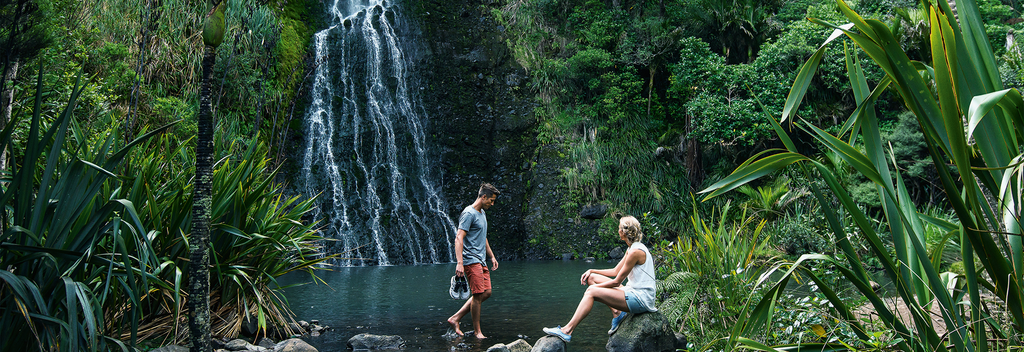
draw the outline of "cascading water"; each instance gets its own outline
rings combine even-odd
[[[306,140],[302,174],[306,196],[320,195],[317,218],[323,219],[324,237],[331,239],[325,247],[328,253],[340,253],[341,265],[385,265],[453,262],[455,225],[445,212],[445,204],[439,193],[425,142],[423,108],[408,87],[407,63],[396,30],[401,18],[396,7],[381,0],[335,0],[329,9],[331,27],[315,34],[316,68],[310,106],[305,116]]]

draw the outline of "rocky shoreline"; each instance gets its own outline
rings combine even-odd
[[[640,352],[673,351],[687,348],[687,338],[671,329],[666,318],[659,312],[628,315],[615,333],[610,336],[606,345],[606,350],[614,352]],[[235,339],[228,341],[213,339],[212,344],[215,352],[249,351],[254,352],[318,352],[318,350],[300,338],[294,337],[278,342],[265,337],[252,342],[241,339]],[[378,335],[363,333],[351,337],[347,343],[348,349],[356,351],[402,351],[406,349],[406,344],[403,338],[397,335]],[[532,344],[522,339],[507,343],[498,343],[488,348],[487,352],[565,352],[569,345],[558,338],[551,336],[542,336]],[[321,325],[315,319],[308,323],[303,321],[296,323],[304,331],[308,331],[311,338],[333,329]],[[187,352],[189,348],[173,345],[169,345],[156,349],[150,352]]]

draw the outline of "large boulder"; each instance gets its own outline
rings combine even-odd
[[[355,336],[349,339],[347,344],[349,348],[356,350],[400,350],[405,348],[405,342],[400,336],[394,335],[376,335],[363,333]]]
[[[318,352],[318,350],[304,341],[300,339],[296,338],[285,340],[280,342],[275,345],[273,350],[276,352]]]
[[[668,321],[661,313],[655,312],[637,314],[630,314],[624,319],[619,327],[606,344],[606,349],[611,352],[641,352],[676,351],[676,335],[669,325]]]
[[[609,254],[609,258],[615,260],[616,260],[620,259],[624,257],[624,252],[623,247],[619,246],[613,249]]]
[[[545,336],[536,341],[530,352],[566,352],[566,347],[565,342],[558,338],[553,336]]]
[[[582,207],[580,211],[580,217],[587,219],[594,219],[594,220],[603,218],[607,212],[608,208],[606,204],[593,204]]]

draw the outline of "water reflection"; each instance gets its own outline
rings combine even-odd
[[[579,285],[579,275],[587,269],[612,267],[614,263],[596,262],[529,261],[525,262],[503,262],[498,270],[492,272],[493,296],[484,303],[481,321],[483,332],[490,338],[480,341],[472,337],[460,338],[445,337],[450,329],[445,322],[464,302],[452,300],[447,293],[450,278],[454,271],[454,264],[376,267],[346,267],[319,274],[330,286],[309,284],[286,289],[286,296],[300,320],[315,320],[336,329],[309,341],[321,351],[346,351],[348,338],[361,333],[400,335],[406,340],[407,350],[448,350],[483,351],[495,344],[512,342],[522,337],[532,345],[543,335],[542,327],[567,323],[586,287]],[[611,314],[603,304],[598,305],[577,329],[573,337],[572,351],[604,351]],[[286,285],[310,281],[307,274],[282,277],[281,284]],[[462,322],[462,330],[468,334],[472,327],[471,318],[467,315]]]

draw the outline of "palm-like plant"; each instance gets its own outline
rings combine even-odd
[[[751,215],[755,215],[767,220],[773,220],[785,213],[788,206],[800,198],[806,195],[806,191],[800,190],[791,190],[789,186],[791,179],[783,177],[778,179],[770,184],[755,188],[749,185],[743,185],[736,190],[747,196],[749,200],[743,204],[755,212]]]
[[[0,342],[0,350],[76,351],[110,349],[115,346],[126,347],[118,338],[125,329],[134,344],[137,329],[143,317],[141,302],[149,289],[166,288],[153,274],[159,263],[151,242],[154,235],[142,223],[133,203],[116,194],[103,194],[104,184],[117,176],[110,170],[116,170],[132,148],[163,129],[153,131],[122,147],[116,132],[90,143],[68,137],[83,136],[81,132],[69,127],[78,96],[85,89],[77,83],[66,108],[46,130],[42,130],[42,69],[40,71],[33,114],[23,159],[16,161],[13,177],[5,176],[0,204],[4,205],[0,253],[0,327],[4,335]],[[7,124],[0,136],[0,144],[11,146],[16,120]]]
[[[322,239],[316,235],[315,223],[304,219],[313,208],[313,199],[287,198],[282,196],[284,185],[274,182],[277,172],[270,167],[269,148],[263,143],[255,141],[246,146],[235,143],[228,145],[216,143],[212,178],[211,241],[211,310],[213,318],[212,333],[221,336],[237,336],[245,318],[255,319],[261,328],[282,327],[287,331],[293,316],[277,288],[276,279],[289,272],[312,269],[316,264],[333,257],[321,255],[317,243]],[[153,238],[153,246],[160,259],[160,269],[155,275],[170,288],[178,288],[187,282],[188,263],[180,259],[188,257],[189,251],[187,234],[191,232],[193,186],[191,179],[194,173],[193,160],[186,147],[189,143],[176,140],[174,136],[166,135],[133,154],[126,173],[135,177],[121,187],[138,210],[146,227],[159,234]],[[147,300],[147,323],[141,326],[140,338],[147,339],[166,337],[181,341],[188,335],[180,326],[183,298],[176,289],[161,289],[152,291]]]
[[[889,254],[868,218],[857,207],[832,170],[811,158],[800,154],[781,125],[769,117],[786,149],[765,151],[739,167],[730,176],[706,189],[710,198],[797,162],[801,169],[815,168],[856,224],[859,232],[894,284],[897,295],[908,306],[912,322],[903,320],[871,289],[865,269],[842,227],[834,210],[822,206],[831,228],[838,234],[844,260],[821,255],[805,255],[792,264],[781,281],[771,288],[763,300],[747,306],[749,315],[736,326],[730,344],[738,341],[750,348],[770,349],[742,336],[749,336],[772,318],[774,302],[794,272],[802,272],[815,281],[860,339],[869,341],[869,333],[832,289],[802,265],[809,260],[832,262],[877,311],[887,328],[900,335],[896,346],[902,350],[925,351],[987,351],[990,337],[1018,345],[1024,322],[1021,275],[1024,271],[1020,221],[1021,209],[1022,164],[1021,143],[1024,139],[1024,101],[1018,91],[1004,89],[974,0],[957,0],[960,26],[946,1],[924,3],[930,24],[931,65],[910,60],[884,22],[862,19],[843,0],[837,0],[838,7],[852,23],[842,26],[812,20],[837,29],[829,41],[844,34],[886,72],[886,77],[871,91],[852,51],[847,50],[847,66],[859,105],[838,137],[803,121],[793,123],[790,119],[801,101],[824,51],[820,50],[802,67],[791,91],[782,118],[804,130],[875,184],[883,206],[886,227],[893,239],[895,254]],[[935,165],[951,165],[952,173],[939,173],[950,207],[956,212],[966,275],[959,278],[936,270],[926,249],[924,223],[933,219],[921,215],[909,197],[899,172],[891,172],[873,108],[880,93],[890,88],[898,92],[907,107],[916,115]],[[991,316],[981,297],[986,290],[997,296],[1010,320],[1011,331]],[[940,336],[928,313],[932,306],[936,307],[948,332]],[[815,188],[814,195],[824,204],[824,192]],[[994,201],[986,199],[985,191],[990,191]],[[864,153],[854,145],[863,143]]]

